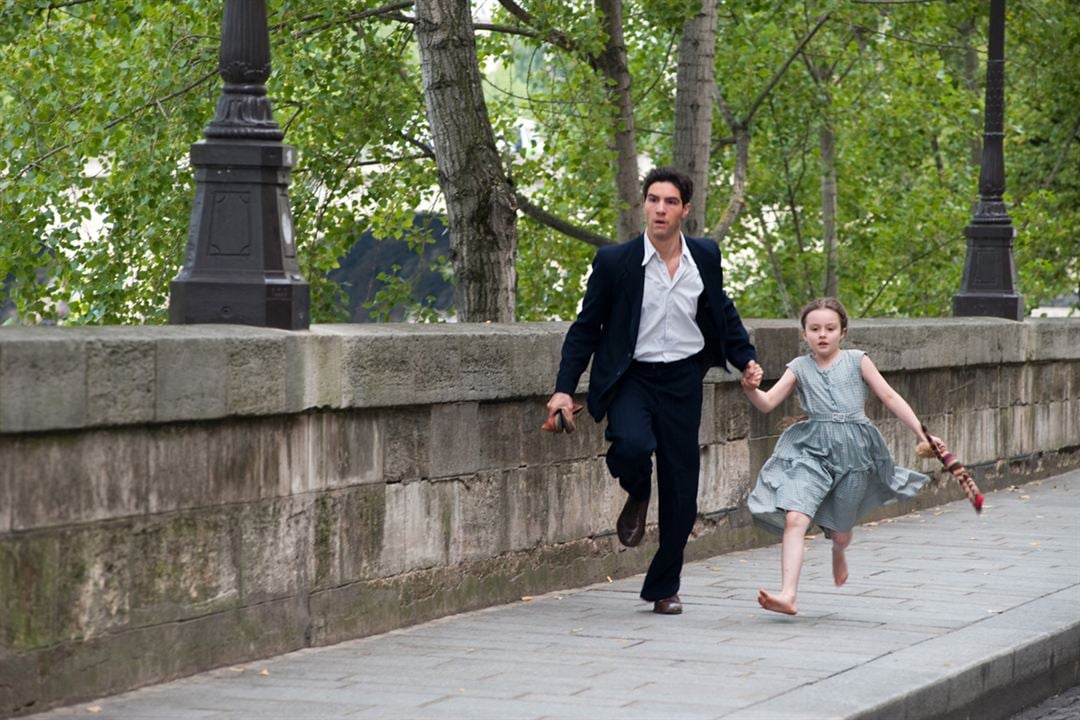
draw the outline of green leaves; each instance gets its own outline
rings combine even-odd
[[[728,277],[743,315],[782,316],[781,285],[796,305],[823,290],[822,223],[818,130],[826,120],[835,131],[841,294],[854,314],[948,315],[967,251],[963,233],[976,199],[985,71],[985,1],[880,5],[823,0],[807,4],[762,1],[719,4],[716,79],[728,105],[741,118],[822,13],[831,17],[770,93],[753,119],[746,206],[724,247]],[[47,11],[45,0],[0,0],[0,277],[23,322],[162,322],[187,237],[194,186],[187,153],[213,115],[221,84],[216,72],[222,1],[96,0]],[[273,75],[267,84],[277,119],[300,154],[290,190],[302,269],[312,287],[315,322],[343,319],[343,289],[325,278],[361,233],[407,238],[419,250],[429,239],[412,231],[413,213],[443,211],[426,119],[412,24],[377,13],[377,0],[270,0]],[[523,28],[531,36],[482,31],[477,38],[491,122],[505,166],[520,192],[545,211],[602,236],[615,234],[614,117],[604,78],[589,61],[603,45],[591,0],[521,2],[529,22],[496,8],[490,22]],[[1006,168],[1019,286],[1028,307],[1077,289],[1080,233],[1080,143],[1075,98],[1080,96],[1080,59],[1062,49],[1080,45],[1080,19],[1071,0],[1010,3],[1006,44]],[[678,34],[699,1],[625,0],[623,11],[642,170],[671,158]],[[573,317],[594,248],[519,216],[518,318]],[[713,228],[728,200],[734,163],[729,127],[715,114],[706,225]],[[409,278],[385,267],[382,291],[371,309],[384,319],[407,308],[415,320],[435,319],[427,299],[413,297]]]

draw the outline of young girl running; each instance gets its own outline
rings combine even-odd
[[[779,594],[760,589],[757,602],[767,610],[793,615],[797,613],[796,594],[804,553],[805,535],[812,523],[821,526],[832,541],[832,566],[835,585],[842,586],[848,578],[845,550],[852,538],[852,528],[861,516],[876,506],[903,497],[913,497],[929,478],[923,474],[894,465],[882,435],[863,413],[868,386],[893,413],[922,440],[920,422],[908,403],[890,387],[869,357],[857,349],[841,350],[840,343],[846,334],[849,316],[836,298],[822,298],[809,303],[801,312],[802,336],[812,352],[794,359],[774,386],[766,392],[759,389],[763,374],[759,365],[741,381],[751,403],[765,414],[776,408],[795,388],[806,418],[790,426],[782,434],[771,457],[762,468],[747,503],[757,523],[783,536],[781,566],[782,582]]]

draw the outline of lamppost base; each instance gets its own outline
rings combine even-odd
[[[170,324],[218,323],[251,325],[289,330],[305,330],[309,328],[310,291],[308,283],[286,279],[259,277],[240,279],[234,275],[223,279],[176,279],[171,282]]]
[[[997,317],[1019,321],[1024,320],[1024,304],[1022,296],[1014,294],[995,294],[957,293],[953,298],[953,316],[982,316]]]

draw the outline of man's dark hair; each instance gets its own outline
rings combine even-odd
[[[652,169],[645,177],[642,188],[643,200],[647,195],[652,184],[659,182],[667,182],[673,184],[679,191],[683,204],[688,204],[691,200],[693,193],[693,181],[685,174],[669,166]]]

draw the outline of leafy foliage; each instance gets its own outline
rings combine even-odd
[[[987,16],[983,1],[871,4],[839,0],[746,0],[720,3],[716,63],[718,84],[737,115],[742,116],[818,17],[828,12],[829,20],[785,73],[754,116],[746,206],[725,241],[727,276],[744,316],[781,316],[823,289],[820,129],[826,121],[835,133],[841,295],[856,315],[949,315],[967,251],[963,233],[978,195],[974,151],[981,139]],[[170,281],[181,264],[194,192],[187,151],[208,123],[221,88],[216,68],[221,0],[89,0],[79,3],[0,0],[0,279],[22,322],[105,323],[164,322]],[[355,238],[368,229],[381,238],[410,237],[414,213],[441,210],[412,27],[396,8],[375,0],[269,0],[273,70],[268,86],[277,119],[300,154],[290,190],[303,273],[313,287],[313,320],[322,322],[343,319],[342,288],[327,279]],[[592,1],[518,2],[530,15],[528,24],[499,8],[486,20],[517,31],[480,30],[478,58],[486,73],[489,113],[507,171],[531,203],[585,230],[612,238],[616,218],[613,137],[615,118],[604,77],[590,61],[603,45]],[[1018,288],[1030,308],[1080,287],[1080,119],[1073,99],[1080,95],[1080,59],[1065,50],[1080,43],[1080,19],[1071,0],[1032,0],[1008,5],[1006,149],[1009,206],[1017,231]],[[659,165],[671,156],[678,33],[696,1],[624,0],[624,17],[640,154]],[[518,318],[572,318],[594,248],[524,217],[519,221]],[[729,196],[734,160],[728,127],[716,116],[706,225],[716,224]],[[437,320],[428,300],[413,297],[408,279],[388,267],[373,311],[385,318],[393,306],[409,305],[416,319]],[[831,68],[824,82],[812,69]]]

